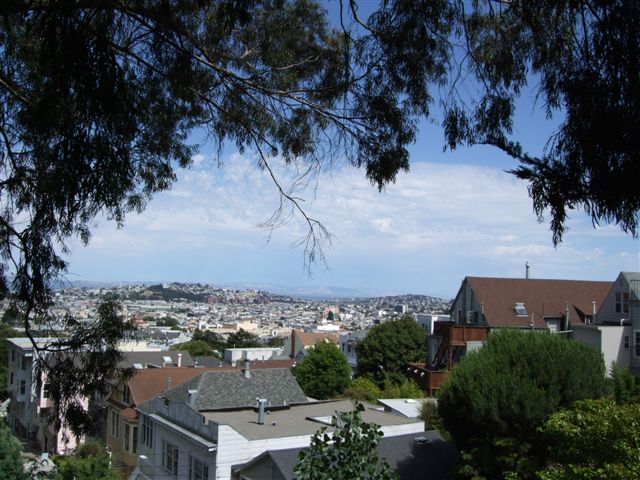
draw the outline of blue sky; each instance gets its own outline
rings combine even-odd
[[[366,181],[364,171],[338,164],[321,175],[316,183],[298,193],[310,215],[320,220],[334,236],[332,246],[325,248],[326,265],[316,265],[310,277],[305,267],[302,248],[291,246],[306,232],[299,217],[271,233],[259,227],[278,207],[278,195],[268,176],[257,168],[257,159],[251,151],[241,155],[227,145],[220,168],[212,156],[212,147],[204,144],[190,169],[178,171],[178,180],[172,190],[156,195],[142,214],[129,216],[122,230],[103,219],[96,220],[90,246],[72,245],[68,280],[137,281],[186,281],[217,283],[266,283],[296,286],[334,286],[356,288],[372,294],[415,293],[453,297],[465,275],[512,277],[524,277],[525,262],[531,263],[531,277],[597,280],[614,280],[620,270],[640,270],[640,242],[607,224],[594,229],[588,216],[573,211],[563,243],[554,249],[547,223],[538,223],[525,184],[504,171],[516,166],[515,162],[495,149],[481,146],[444,152],[441,128],[422,122],[418,141],[411,148],[411,172],[398,176],[397,182],[380,193]],[[514,135],[533,153],[539,153],[558,120],[549,121],[533,103],[533,93],[524,94],[517,114]],[[291,172],[279,165],[276,170],[282,183],[292,182]]]

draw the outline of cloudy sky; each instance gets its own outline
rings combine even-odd
[[[277,192],[269,177],[258,168],[255,155],[226,152],[220,167],[204,147],[189,169],[180,171],[174,189],[155,196],[143,214],[129,216],[122,230],[102,218],[96,222],[89,247],[76,244],[70,258],[69,280],[135,281],[192,281],[212,283],[266,283],[296,286],[334,286],[355,288],[372,293],[418,293],[453,297],[465,275],[523,277],[526,261],[531,264],[531,277],[612,280],[620,270],[638,270],[640,263],[639,243],[613,226],[592,227],[590,220],[580,212],[573,215],[563,244],[554,249],[547,223],[538,223],[525,184],[503,170],[515,165],[495,150],[479,148],[443,153],[440,139],[431,140],[423,136],[413,148],[411,173],[403,174],[381,194],[366,181],[364,171],[340,165],[322,174],[308,189],[296,191],[309,215],[320,220],[332,234],[332,244],[325,247],[326,264],[312,266],[311,277],[305,267],[304,249],[294,245],[307,231],[299,216],[272,232],[261,227],[279,205]],[[292,181],[291,173],[273,160],[279,180],[285,185]]]
[[[617,227],[605,225],[595,228],[583,213],[573,212],[563,244],[554,247],[547,223],[538,223],[525,184],[504,171],[516,167],[514,161],[492,148],[478,147],[443,152],[442,131],[437,125],[423,122],[417,142],[411,148],[411,171],[381,193],[367,182],[364,171],[338,164],[324,173],[305,190],[295,190],[308,215],[321,221],[332,235],[332,244],[324,248],[326,263],[312,266],[311,277],[305,265],[304,248],[294,246],[307,231],[299,216],[272,232],[261,227],[279,205],[278,193],[269,177],[257,167],[257,158],[250,152],[240,155],[227,145],[220,167],[215,160],[210,146],[204,142],[190,169],[180,171],[174,188],[155,197],[142,215],[130,215],[123,230],[102,219],[96,221],[88,248],[76,243],[69,258],[69,280],[120,281],[189,281],[219,284],[244,283],[266,283],[293,286],[330,286],[356,288],[372,294],[417,293],[453,297],[465,275],[512,277],[524,277],[526,261],[531,265],[531,277],[612,280],[620,270],[640,270],[640,244]],[[524,92],[515,119],[514,135],[531,154],[540,154],[548,136],[558,126],[558,118],[549,121],[535,101],[535,91]],[[282,185],[290,185],[294,177],[273,158],[274,169]]]

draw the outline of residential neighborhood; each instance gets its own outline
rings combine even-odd
[[[260,479],[263,471],[274,471],[277,478],[294,478],[293,470],[298,453],[311,445],[312,436],[322,428],[330,435],[335,428],[335,413],[352,410],[354,403],[343,397],[320,401],[305,394],[294,373],[296,364],[306,361],[317,345],[330,345],[340,352],[353,378],[363,373],[358,370],[358,344],[367,342],[368,331],[400,317],[376,314],[368,329],[343,312],[359,303],[336,301],[335,307],[325,308],[322,302],[302,301],[301,317],[280,315],[279,323],[294,327],[277,335],[282,337],[281,347],[246,347],[226,348],[215,357],[192,357],[187,350],[167,349],[171,342],[155,342],[148,337],[123,341],[121,367],[132,369],[133,375],[113,384],[110,395],[77,399],[82,408],[95,413],[96,429],[90,435],[101,439],[108,449],[111,464],[121,478],[152,479],[165,475],[197,479]],[[422,414],[423,397],[437,398],[440,387],[456,366],[468,353],[480,351],[489,337],[503,329],[533,334],[544,332],[586,345],[603,358],[607,376],[613,375],[613,367],[626,368],[634,375],[640,375],[640,272],[621,272],[613,281],[593,281],[464,277],[459,292],[446,313],[411,312],[411,307],[397,309],[412,317],[424,337],[421,362],[407,361],[404,375],[423,390],[417,398],[364,401],[363,420],[377,425],[384,436],[377,451],[404,478],[417,478],[415,473],[428,464],[436,478],[444,478],[456,464],[456,449],[426,424]],[[89,438],[75,435],[62,419],[52,423],[51,383],[37,363],[45,360],[29,338],[7,338],[7,389],[9,397],[6,419],[13,432],[27,447],[44,455],[69,455]],[[182,302],[181,311],[187,310],[174,327],[180,338],[191,338],[195,326],[220,334],[223,329],[195,320]],[[143,331],[153,325],[152,312],[158,321],[168,316],[159,303],[139,327]],[[254,337],[266,342],[275,332],[255,322]],[[53,342],[53,338],[33,338],[39,349]],[[412,457],[402,457],[400,445],[411,445]],[[241,310],[234,318],[242,326],[249,322]],[[135,320],[140,314],[125,306],[124,314]],[[292,312],[299,309],[292,298],[288,300]],[[196,305],[195,312],[208,311]],[[305,312],[315,312],[305,321]],[[71,291],[58,297],[68,299]],[[228,326],[229,335],[238,330]],[[208,299],[199,304],[210,305]]]

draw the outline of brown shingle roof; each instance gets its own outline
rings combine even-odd
[[[563,316],[568,302],[569,306],[569,320],[573,323],[579,323],[584,322],[584,315],[592,315],[592,302],[596,301],[596,308],[600,308],[603,301],[612,286],[613,282],[594,281],[498,278],[476,277],[467,277],[476,299],[483,304],[484,314],[490,327],[530,326],[532,312],[537,326],[542,327],[543,317]],[[525,317],[516,315],[514,308],[516,302],[523,303],[529,316]]]
[[[196,376],[208,371],[228,371],[241,370],[243,367],[242,362],[238,362],[236,367],[229,366],[202,368],[191,368],[187,367],[177,368],[154,368],[135,370],[133,376],[128,382],[128,386],[130,390],[134,404],[139,405],[143,402],[163,392],[167,389],[167,378],[171,379],[170,386],[174,387],[185,382]],[[250,362],[250,369],[281,368],[289,368],[293,365],[294,361],[290,359],[278,360],[254,361]]]

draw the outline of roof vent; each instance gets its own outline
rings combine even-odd
[[[259,426],[264,424],[265,412],[265,405],[267,401],[266,399],[258,399],[258,422]]]
[[[429,444],[430,442],[430,441],[427,437],[423,436],[419,436],[414,438],[415,443],[418,444],[422,445]]]

